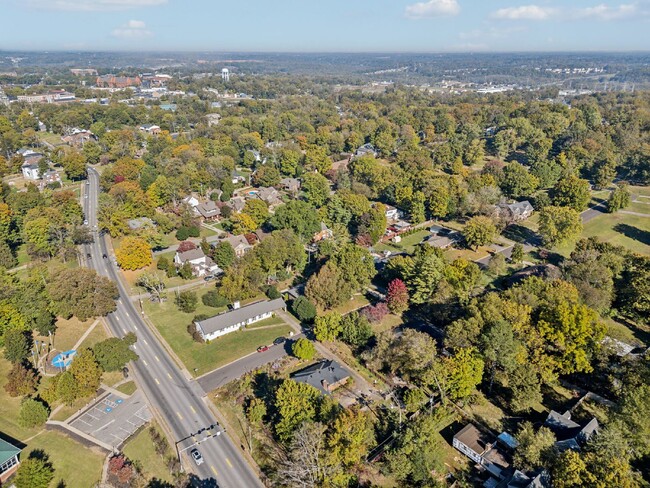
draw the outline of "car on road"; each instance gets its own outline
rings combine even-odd
[[[204,460],[201,454],[198,450],[199,449],[194,449],[191,451],[191,455],[197,466],[203,464]]]
[[[88,225],[88,220],[86,220],[88,219],[84,220],[84,225]]]
[[[105,259],[107,259],[107,254],[102,254],[102,258]]]
[[[204,281],[210,281],[216,278],[214,275],[208,275],[204,277]]]
[[[265,352],[269,350],[269,346],[265,345],[263,346],[259,346],[257,350],[257,352]]]
[[[277,337],[273,342],[274,345],[278,345],[282,344],[286,342],[286,338],[284,337]]]
[[[91,258],[91,253],[87,253],[87,258]]]

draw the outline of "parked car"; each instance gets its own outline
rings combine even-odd
[[[265,346],[259,346],[257,350],[257,352],[264,352],[269,350],[269,346],[263,345]]]
[[[286,338],[284,337],[277,337],[273,342],[274,345],[278,345],[282,344],[286,342]]]
[[[191,455],[195,462],[197,466],[202,464],[204,461],[202,456],[198,449],[194,449],[191,451]]]

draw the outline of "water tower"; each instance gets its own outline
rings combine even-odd
[[[222,80],[226,82],[230,81],[229,80],[229,72],[228,68],[223,68],[221,71]]]

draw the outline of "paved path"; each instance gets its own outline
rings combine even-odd
[[[81,344],[94,329],[96,326],[100,321],[101,320],[97,319],[91,325],[84,333],[72,348],[73,350],[77,350]]]
[[[631,211],[624,210],[620,210],[617,212],[624,214],[636,216],[645,217],[650,217],[650,214],[643,213]]]

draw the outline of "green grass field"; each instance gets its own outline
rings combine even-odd
[[[131,437],[124,447],[123,451],[127,458],[133,461],[140,461],[146,479],[154,477],[171,483],[173,479],[169,472],[163,459],[156,453],[155,448],[148,430],[150,423],[145,428],[141,429],[135,436]]]
[[[129,382],[124,383],[117,387],[115,388],[119,391],[124,394],[129,396],[133,394],[137,389],[137,388],[136,384],[132,381],[127,381]]]
[[[105,454],[101,453],[99,448],[83,446],[64,434],[57,431],[48,431],[40,434],[27,443],[27,447],[21,455],[24,460],[31,451],[41,449],[47,454],[55,469],[54,479],[50,486],[55,487],[61,486],[59,482],[63,482],[65,487],[93,488],[101,478],[102,467]]]
[[[383,251],[400,252],[404,251],[408,253],[412,253],[416,245],[420,243],[427,236],[431,233],[426,229],[424,229],[404,237],[399,243],[381,243],[373,247],[377,251]]]
[[[5,359],[3,355],[0,355],[0,432],[17,440],[23,441],[39,432],[39,428],[27,429],[23,428],[18,423],[18,419],[20,410],[21,398],[13,398],[9,396],[4,387],[7,382],[7,375],[11,368],[11,363]]]
[[[213,341],[209,344],[202,344],[195,342],[187,332],[187,326],[197,314],[215,315],[224,309],[217,309],[205,306],[199,299],[199,306],[194,313],[189,314],[179,311],[174,302],[170,300],[161,304],[143,301],[145,312],[170,346],[180,358],[189,371],[196,375],[201,375],[243,356],[255,351],[258,346],[271,343],[276,337],[286,335],[291,331],[290,326],[281,321],[275,326],[270,328],[258,329],[253,328],[228,334]]]

